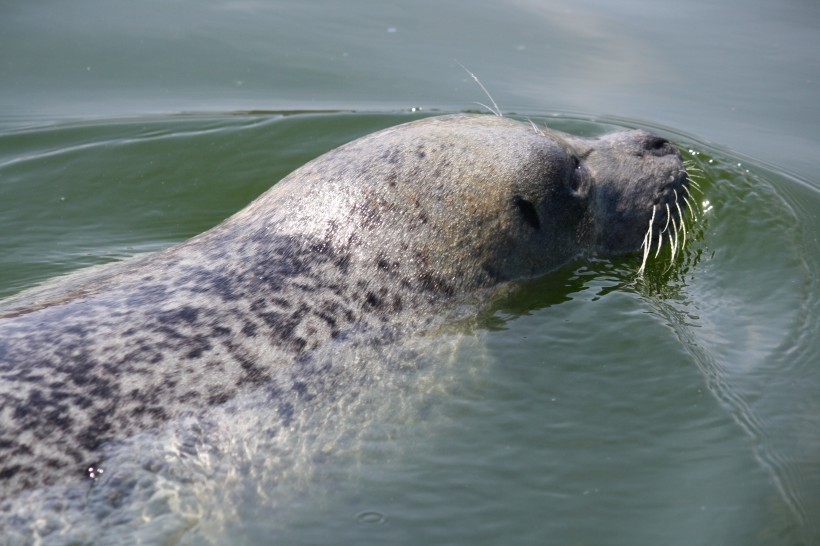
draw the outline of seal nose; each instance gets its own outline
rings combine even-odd
[[[642,133],[640,141],[640,145],[645,151],[657,156],[663,156],[677,153],[676,148],[672,145],[670,141],[656,134],[647,131]]]

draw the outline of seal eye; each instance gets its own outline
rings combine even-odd
[[[540,219],[535,207],[531,201],[525,199],[520,196],[513,196],[513,202],[524,221],[536,230],[540,229]]]
[[[568,179],[567,186],[573,196],[582,197],[580,194],[584,176],[584,172],[582,167],[581,158],[575,155],[570,155],[572,169],[568,174]]]

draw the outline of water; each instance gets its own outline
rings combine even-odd
[[[502,109],[560,129],[589,134],[622,126],[654,128],[673,138],[705,172],[701,200],[708,201],[685,257],[669,271],[657,262],[642,281],[635,278],[640,258],[580,261],[522,286],[468,324],[405,348],[420,365],[352,405],[314,414],[303,429],[317,431],[267,443],[252,425],[242,428],[219,422],[212,458],[190,462],[194,485],[171,488],[165,503],[145,498],[111,517],[72,524],[99,542],[130,536],[187,543],[380,543],[801,544],[820,544],[820,389],[818,313],[820,170],[816,160],[820,8],[807,2],[692,2],[674,6],[655,3],[417,2],[412,7],[371,2],[97,2],[4,4],[0,15],[0,297],[68,271],[164,247],[212,227],[302,163],[348,139],[425,114],[473,109],[488,99],[454,60],[478,74]],[[134,444],[148,452],[167,444],[148,438]]]

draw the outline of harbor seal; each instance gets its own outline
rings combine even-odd
[[[679,152],[665,139],[645,131],[624,131],[597,138],[579,138],[498,116],[454,115],[423,119],[377,132],[335,149],[293,172],[241,211],[205,233],[169,249],[67,279],[0,305],[0,488],[5,498],[25,490],[76,480],[100,466],[106,446],[209,406],[221,405],[244,392],[264,389],[283,422],[335,383],[326,378],[354,371],[312,357],[316,350],[330,343],[381,342],[430,324],[431,318],[466,302],[479,301],[505,282],[540,275],[580,255],[634,252],[661,244],[664,232],[682,224],[677,198],[686,194],[687,177]]]

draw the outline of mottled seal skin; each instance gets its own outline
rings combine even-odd
[[[248,206],[213,229],[178,246],[74,279],[0,307],[0,488],[3,496],[79,477],[99,462],[103,444],[158,427],[178,416],[225,402],[242,392],[265,386],[276,405],[276,392],[313,396],[311,378],[324,370],[311,361],[311,352],[331,340],[343,341],[367,330],[386,340],[398,327],[423,323],[425,317],[503,282],[542,274],[583,253],[617,253],[638,251],[654,211],[660,218],[677,210],[664,206],[688,184],[680,155],[668,141],[646,131],[627,131],[589,140],[539,129],[530,124],[488,115],[453,115],[421,120],[375,133],[333,150],[292,173]],[[290,409],[284,403],[278,413],[286,420]]]

